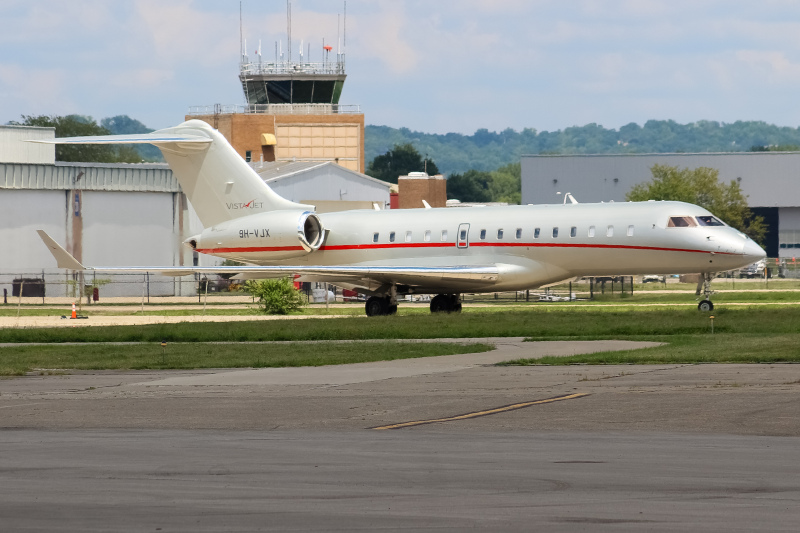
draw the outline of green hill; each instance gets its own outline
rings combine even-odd
[[[455,133],[429,134],[407,129],[368,125],[365,132],[365,158],[368,163],[397,144],[410,143],[422,154],[430,157],[444,174],[464,172],[470,169],[489,171],[510,163],[518,162],[521,155],[549,153],[570,154],[699,152],[718,152],[747,151],[754,147],[777,145],[800,145],[800,128],[781,127],[758,121],[738,121],[730,124],[708,121],[680,124],[672,120],[649,120],[642,126],[632,123],[615,130],[595,124],[571,127],[551,132],[527,128],[520,132],[509,128],[500,132],[491,132],[486,129],[478,129],[472,136]]]

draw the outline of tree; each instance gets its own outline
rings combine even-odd
[[[285,315],[301,308],[304,304],[301,292],[296,290],[291,279],[287,278],[258,280],[250,280],[245,283],[245,290],[254,296],[258,301],[260,309],[266,314],[276,314]]]
[[[56,145],[56,160],[72,162],[101,162],[105,163],[126,162],[141,162],[141,157],[137,151],[130,146],[98,145]],[[54,127],[56,137],[88,136],[107,135],[111,133],[108,129],[98,125],[91,117],[85,117],[77,115],[61,116],[30,116],[22,115],[22,122],[13,123],[19,125],[46,127]]]
[[[410,172],[420,172],[425,171],[429,175],[434,175],[439,173],[437,166],[431,159],[427,158],[423,159],[419,152],[409,143],[403,144],[395,144],[392,149],[382,155],[376,156],[369,164],[366,174],[390,183],[397,183],[399,176],[406,175]]]
[[[488,202],[492,201],[492,196],[490,190],[490,185],[492,181],[492,175],[488,172],[471,169],[462,174],[453,174],[448,177],[447,182],[447,195],[448,199],[457,199],[463,202]]]
[[[664,200],[681,201],[698,205],[708,210],[731,226],[745,233],[757,242],[762,243],[766,233],[766,227],[763,217],[753,215],[737,181],[733,180],[727,185],[720,182],[718,170],[706,167],[692,169],[656,164],[651,169],[653,177],[651,181],[635,185],[626,195],[626,200],[631,201]]]
[[[521,163],[510,163],[491,172],[491,181],[489,185],[489,191],[493,202],[505,202],[511,204],[521,204]]]

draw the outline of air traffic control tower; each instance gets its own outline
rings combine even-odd
[[[230,105],[196,106],[190,108],[186,118],[203,120],[219,130],[239,153],[257,169],[259,162],[286,161],[332,161],[357,172],[364,172],[364,117],[358,105],[343,105],[339,103],[345,79],[345,55],[341,53],[331,54],[333,47],[323,46],[320,63],[304,60],[301,44],[299,61],[292,61],[290,53],[279,53],[276,44],[275,61],[265,61],[259,50],[252,59],[244,51],[241,56],[239,77],[244,93],[245,104]]]

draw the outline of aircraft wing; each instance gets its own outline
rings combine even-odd
[[[190,266],[158,267],[87,267],[79,262],[44,231],[38,229],[37,232],[56,260],[59,268],[125,273],[150,272],[168,276],[184,276],[196,273],[205,274],[232,274],[239,279],[256,279],[300,276],[300,281],[323,281],[332,283],[343,282],[356,286],[368,288],[387,283],[395,283],[411,285],[425,285],[435,282],[445,282],[473,283],[477,285],[491,284],[497,281],[500,275],[499,265],[471,265],[434,267],[414,266],[386,266],[378,265],[364,266],[342,265],[319,266],[295,265],[264,266],[258,265],[202,267]]]

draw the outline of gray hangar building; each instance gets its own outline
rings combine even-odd
[[[651,167],[657,164],[688,168],[710,167],[719,171],[720,180],[724,182],[738,181],[753,212],[764,217],[768,230],[765,246],[769,257],[790,258],[800,256],[800,152],[731,152],[727,153],[683,153],[604,155],[526,155],[521,158],[522,204],[561,203],[565,193],[570,193],[580,202],[625,202],[625,195],[634,185],[652,180]]]
[[[23,142],[32,139],[53,139],[54,129],[0,125],[0,250],[0,289],[6,289],[9,296],[18,291],[20,280],[45,279],[47,296],[66,296],[78,279],[55,267],[55,261],[35,232],[42,228],[84,264],[95,266],[178,266],[189,265],[212,266],[220,263],[222,259],[195,253],[181,243],[203,230],[203,226],[167,164],[68,163],[55,161],[54,145]],[[297,162],[254,164],[254,169],[275,191],[289,199],[317,205],[320,212],[359,208],[371,209],[375,203],[382,209],[389,205],[390,184],[347,169],[331,162]],[[104,296],[142,296],[144,291],[153,296],[196,295],[198,281],[190,277],[179,278],[120,274],[100,290]],[[100,271],[96,278],[111,278]],[[23,294],[30,294],[23,284]]]

